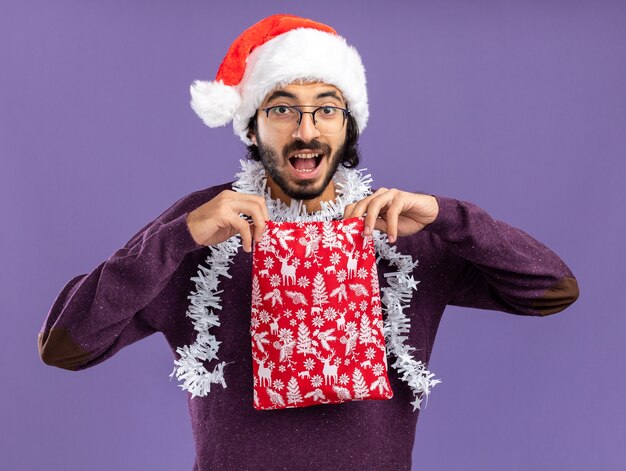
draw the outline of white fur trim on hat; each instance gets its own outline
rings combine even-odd
[[[254,114],[268,93],[277,88],[298,80],[317,80],[336,86],[345,97],[352,115],[356,120],[359,134],[366,126],[369,115],[365,73],[361,59],[355,48],[347,44],[343,37],[309,28],[297,28],[273,38],[253,51],[248,58],[244,75],[238,88],[241,99],[241,104],[235,113],[233,123],[235,133],[247,146],[252,142],[246,137],[249,120]]]
[[[237,110],[241,105],[241,97],[235,87],[225,85],[222,81],[211,81],[211,82],[195,80],[190,87],[190,93],[192,98],[190,102],[192,108],[207,126],[212,127],[223,126],[232,120]]]

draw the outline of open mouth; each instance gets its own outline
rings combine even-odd
[[[317,169],[324,155],[323,153],[299,153],[301,154],[296,154],[289,158],[292,167],[300,174],[304,175],[312,173]]]

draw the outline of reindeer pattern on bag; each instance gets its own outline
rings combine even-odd
[[[318,404],[370,399],[389,399],[393,396],[387,376],[387,364],[375,253],[372,240],[363,236],[363,217],[344,220],[323,222],[267,222],[266,230],[254,249],[250,332],[252,346],[255,408],[259,410],[309,406]]]

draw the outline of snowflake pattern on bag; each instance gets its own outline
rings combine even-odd
[[[262,239],[255,245],[253,257],[252,306],[250,334],[252,345],[254,388],[254,407],[259,410],[304,407],[325,403],[339,403],[353,400],[388,399],[393,396],[387,375],[387,362],[378,277],[372,238],[362,236],[364,218],[322,222],[280,222],[268,221]]]

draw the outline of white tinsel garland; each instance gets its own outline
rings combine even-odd
[[[228,267],[241,245],[239,236],[234,236],[223,242],[211,247],[211,251],[204,264],[199,265],[198,277],[190,279],[197,284],[189,297],[191,302],[187,312],[198,334],[193,345],[177,348],[178,359],[170,378],[175,374],[178,380],[183,382],[179,387],[190,392],[192,397],[208,395],[212,383],[226,387],[224,375],[225,362],[218,363],[210,373],[203,364],[218,358],[219,340],[208,331],[211,327],[220,325],[218,316],[213,310],[221,310],[219,283],[219,276],[230,278]],[[423,362],[415,360],[410,352],[416,350],[406,344],[410,327],[410,321],[403,311],[407,308],[418,283],[410,273],[417,264],[411,256],[399,253],[395,247],[389,245],[385,234],[374,230],[373,237],[378,260],[385,259],[398,271],[384,274],[389,286],[380,288],[383,310],[386,314],[383,330],[388,350],[397,359],[392,365],[401,374],[400,379],[408,383],[414,395],[414,410],[419,409],[423,395],[428,396],[431,388],[440,382],[427,369]],[[341,218],[346,205],[360,200],[371,194],[371,178],[358,170],[339,167],[333,179],[338,193],[335,201],[321,202],[321,211],[308,214],[302,201],[293,200],[289,206],[277,199],[272,199],[266,187],[266,177],[264,167],[258,162],[241,160],[242,171],[236,175],[238,179],[233,185],[234,190],[242,193],[264,195],[271,221],[326,221]]]

